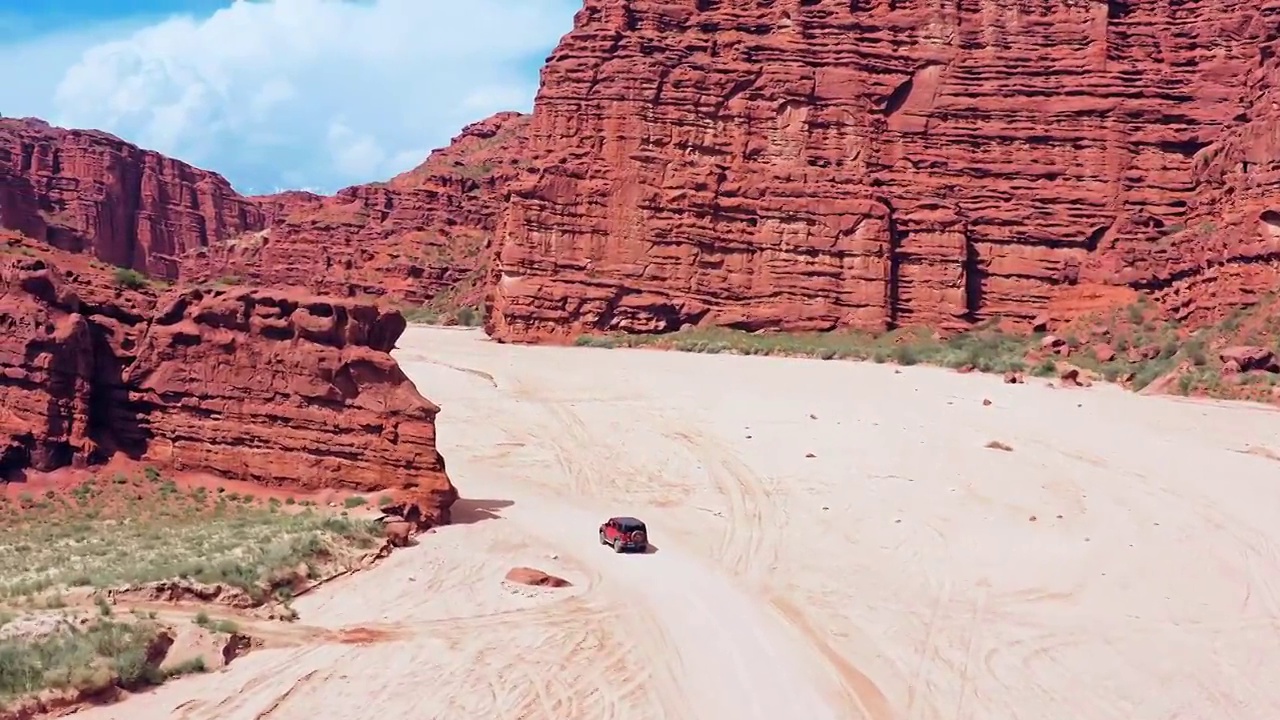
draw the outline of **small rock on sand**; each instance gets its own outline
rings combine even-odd
[[[569,581],[533,568],[525,567],[514,567],[506,574],[505,580],[512,583],[540,587],[566,587],[573,585]]]

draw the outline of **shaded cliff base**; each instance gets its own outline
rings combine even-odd
[[[385,537],[387,527],[373,518],[380,498],[334,493],[297,496],[281,490],[196,476],[167,476],[152,467],[119,462],[101,473],[64,472],[0,486],[0,720],[65,712],[69,707],[113,701],[129,690],[156,684],[179,675],[216,669],[273,634],[262,622],[298,620],[292,600],[334,579],[372,566],[399,543]]]
[[[881,334],[853,332],[811,333],[744,332],[719,328],[690,328],[667,334],[601,334],[577,336],[575,345],[602,348],[637,347],[695,352],[818,358],[828,360],[857,360],[881,363],[938,365],[966,372],[1004,373],[1007,382],[1021,382],[1026,375],[1054,378],[1063,386],[1089,385],[1095,382],[1113,382],[1135,391],[1280,403],[1280,299],[1271,294],[1253,306],[1237,309],[1216,323],[1194,329],[1163,319],[1159,310],[1146,298],[1122,307],[1091,313],[1069,322],[1056,323],[1044,317],[1036,319],[1032,333],[1011,331],[992,321],[974,330],[946,336],[924,329],[907,329]]]

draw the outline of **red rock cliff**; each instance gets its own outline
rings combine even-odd
[[[1163,240],[1167,260],[1153,274],[1152,286],[1168,288],[1159,294],[1173,318],[1197,323],[1218,318],[1233,307],[1258,301],[1278,287],[1277,248],[1280,241],[1280,103],[1280,56],[1280,35],[1276,31],[1280,3],[1260,3],[1257,16],[1247,13],[1234,26],[1237,34],[1226,37],[1256,36],[1256,61],[1238,81],[1243,86],[1243,112],[1232,118],[1233,124],[1193,159],[1197,193],[1189,205],[1188,222]]]
[[[146,151],[104,132],[60,129],[34,119],[0,119],[0,227],[17,230],[61,249],[88,253],[114,265],[137,269],[155,277],[174,278],[177,274],[177,255],[262,226],[265,219],[258,205],[239,196],[223,177],[150,151]]]
[[[525,340],[603,330],[664,331],[699,322],[749,329],[875,328],[924,324],[957,329],[994,316],[1028,319],[1044,311],[1070,313],[1123,287],[1158,292],[1175,313],[1190,318],[1219,300],[1242,301],[1275,282],[1280,205],[1266,201],[1277,182],[1270,88],[1279,4],[1271,0],[1189,0],[1180,3],[874,0],[588,0],[545,68],[526,144],[539,172],[511,185],[512,200],[491,274],[490,331],[501,339]]]
[[[313,292],[345,296],[380,296],[410,304],[432,304],[445,308],[480,304],[493,235],[505,206],[505,185],[522,172],[521,145],[528,117],[517,113],[503,113],[465,128],[448,147],[434,152],[422,165],[387,182],[349,187],[328,198],[296,192],[256,199],[274,221],[260,231],[229,238],[184,256],[182,276],[191,280],[246,282],[263,285],[303,287]]]
[[[521,157],[526,115],[502,113],[466,127],[448,147],[436,151],[420,166],[387,182],[354,186],[327,197],[305,192],[289,192],[263,197],[242,197],[220,176],[136,147],[104,132],[58,129],[36,119],[0,119],[0,227],[16,230],[64,250],[87,253],[114,265],[133,268],[159,278],[301,288],[309,292],[341,296],[375,296],[410,304],[430,303],[444,309],[480,304],[493,236],[505,206],[505,185],[525,171]]]
[[[199,471],[266,484],[308,488],[339,487],[357,491],[391,491],[413,501],[438,522],[444,520],[456,495],[435,446],[435,406],[421,397],[388,353],[406,326],[403,317],[364,303],[243,289],[229,291],[132,289],[100,264],[7,233],[0,240],[0,471],[30,467],[41,470],[103,461],[116,452],[181,471]]]

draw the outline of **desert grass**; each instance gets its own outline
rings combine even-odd
[[[690,328],[668,334],[595,334],[579,336],[574,344],[587,347],[646,347],[690,352],[799,357],[964,368],[987,373],[1020,372],[1051,378],[1063,361],[1089,371],[1110,382],[1125,379],[1132,390],[1139,390],[1184,364],[1189,369],[1171,390],[1178,393],[1228,397],[1241,395],[1239,387],[1224,387],[1214,348],[1234,343],[1267,345],[1280,352],[1280,317],[1259,332],[1242,333],[1240,329],[1259,324],[1254,317],[1272,305],[1261,305],[1258,311],[1239,310],[1219,323],[1189,332],[1172,323],[1159,320],[1155,309],[1144,300],[1103,315],[1088,318],[1055,332],[1071,350],[1065,358],[1040,351],[1046,333],[1016,334],[1002,332],[990,323],[941,339],[926,329],[905,329],[879,334],[849,331],[798,333],[765,332],[753,333],[722,328]],[[1241,377],[1240,383],[1276,386],[1280,377],[1263,373]],[[1094,344],[1106,344],[1116,353],[1113,359],[1101,362],[1091,350]],[[1146,349],[1139,360],[1130,361],[1126,353],[1131,349]]]
[[[485,318],[483,309],[471,306],[463,306],[451,310],[445,305],[425,305],[421,306],[413,306],[401,309],[401,313],[409,323],[431,325],[454,324],[466,327],[477,327],[483,325]]]
[[[800,357],[811,357],[829,360],[856,360],[905,365],[925,364],[956,368],[967,366],[982,372],[1029,371],[1024,357],[1032,339],[1011,335],[989,328],[982,328],[941,339],[924,330],[912,329],[876,335],[859,332],[793,333],[752,333],[720,328],[686,330],[666,335],[625,335],[617,334],[581,336],[575,341],[577,345],[593,347],[653,347],[691,352]]]
[[[59,631],[34,639],[12,638],[0,641],[0,709],[25,696],[51,689],[95,693],[113,686],[132,688],[158,684],[169,678],[206,669],[202,658],[162,671],[148,660],[148,652],[162,628],[152,620],[121,621],[108,619],[99,619],[84,626],[68,624]]]
[[[247,495],[197,487],[184,490],[150,470],[138,476],[119,475],[90,479],[69,492],[21,493],[0,503],[0,603],[11,606],[38,598],[47,607],[58,607],[60,590],[78,587],[106,588],[179,578],[238,587],[261,600],[275,577],[304,565],[311,568],[377,545],[381,529],[374,523],[297,506],[283,508],[279,501],[262,502]]]
[[[440,322],[442,312],[434,308],[426,306],[405,307],[400,311],[408,323],[434,325]]]
[[[144,274],[130,268],[118,267],[114,272],[114,279],[117,285],[130,289],[139,289],[145,287],[149,284],[148,279]]]
[[[231,620],[217,620],[213,619],[204,611],[199,611],[193,620],[194,624],[214,632],[229,634],[233,634],[239,632],[239,626]]]
[[[1027,340],[989,329],[982,329],[939,340],[930,333],[913,329],[881,334],[853,332],[805,333],[750,333],[721,328],[700,328],[668,334],[611,334],[577,337],[576,345],[591,347],[659,347],[689,352],[730,352],[741,355],[773,355],[793,357],[817,357],[824,360],[866,360],[882,363],[940,365],[957,368],[968,364],[981,372],[993,373],[1027,369],[1023,356],[1027,347]]]

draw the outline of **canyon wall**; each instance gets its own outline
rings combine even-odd
[[[1213,315],[1220,303],[1245,302],[1275,283],[1280,207],[1267,205],[1275,177],[1269,82],[1280,3],[1237,0],[1169,2],[1064,0],[588,0],[546,65],[526,141],[535,171],[510,184],[511,200],[490,274],[489,331],[501,340],[534,340],[597,331],[661,332],[700,322],[743,329],[819,330],[927,325],[956,330],[997,316],[1023,323],[1042,313],[1070,315],[1148,290],[1184,319]]]
[[[1189,205],[1188,220],[1180,231],[1169,236],[1162,247],[1167,259],[1152,276],[1170,318],[1195,324],[1219,318],[1235,307],[1252,303],[1274,294],[1280,282],[1276,268],[1277,248],[1280,237],[1280,92],[1276,86],[1280,74],[1280,2],[1256,3],[1257,15],[1244,14],[1251,24],[1237,24],[1257,37],[1253,48],[1257,61],[1237,81],[1243,88],[1244,110],[1233,119],[1233,124],[1194,158],[1195,194]]]
[[[136,269],[156,277],[176,278],[177,256],[189,250],[263,226],[265,219],[257,204],[238,195],[222,176],[137,147],[105,132],[57,128],[37,119],[0,119],[0,227],[15,230],[64,250],[87,253],[114,265]]]
[[[175,471],[206,473],[268,485],[387,493],[419,505],[431,520],[445,522],[456,494],[435,445],[436,406],[422,398],[388,353],[406,326],[402,316],[362,302],[331,300],[276,291],[171,289],[141,281],[81,255],[67,253],[13,233],[0,234],[0,471],[44,470],[101,463],[117,453]]]
[[[378,296],[400,303],[449,309],[481,303],[493,236],[505,206],[505,185],[525,171],[519,152],[528,117],[517,113],[503,113],[464,128],[448,147],[433,152],[422,165],[386,182],[350,187],[328,197],[296,192],[255,199],[273,221],[258,232],[240,234],[189,252],[182,260],[182,276],[186,280],[301,287],[313,292],[341,296]]]
[[[1019,326],[1040,315],[1064,318],[1148,293],[1176,320],[1203,323],[1270,292],[1280,278],[1280,203],[1272,203],[1278,179],[1274,80],[1280,1],[1017,0],[588,0],[545,66],[533,116],[506,112],[468,127],[418,168],[389,181],[347,188],[328,198],[301,192],[242,198],[220,177],[129,145],[105,133],[62,130],[34,120],[0,120],[0,223],[62,248],[158,276],[218,287],[253,285],[452,309],[485,301],[491,334],[502,340],[528,341],[604,331],[661,332],[701,323],[750,330],[884,329],[917,324],[955,331],[998,317]]]
[[[329,197],[295,191],[260,197],[241,197],[221,176],[137,147],[104,132],[60,129],[37,119],[0,119],[0,227],[15,230],[64,250],[88,254],[113,265],[134,269],[156,278],[201,283],[301,289],[311,293],[348,297],[379,297],[400,304],[429,304],[444,310],[481,303],[493,236],[505,206],[505,185],[524,171],[520,150],[528,117],[517,113],[502,113],[464,128],[448,147],[435,151],[420,166],[388,181],[348,187]]]

